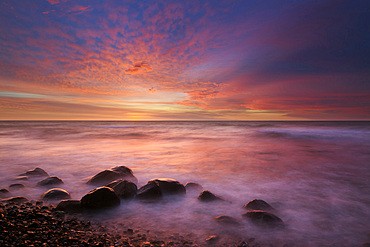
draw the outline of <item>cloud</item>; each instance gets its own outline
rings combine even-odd
[[[140,62],[135,63],[133,67],[127,69],[126,72],[130,74],[133,74],[141,72],[144,70],[147,71],[152,71],[152,68],[148,65],[150,64],[144,61],[142,61]]]

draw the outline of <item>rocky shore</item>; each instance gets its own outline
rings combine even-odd
[[[68,214],[58,210],[52,205],[49,206],[43,205],[40,200],[35,202],[9,202],[0,204],[0,246],[95,246],[198,246],[194,242],[186,240],[180,237],[169,241],[163,241],[156,239],[150,239],[144,234],[132,229],[128,229],[123,232],[119,233],[108,232],[104,226],[76,218],[74,215]]]

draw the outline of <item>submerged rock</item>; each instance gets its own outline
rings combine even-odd
[[[153,179],[147,182],[150,183],[156,183],[158,184],[163,195],[182,195],[186,193],[186,191],[185,186],[176,180],[175,179],[167,178],[156,178],[158,179]]]
[[[18,203],[16,204],[21,203],[28,202],[29,200],[28,198],[21,196],[17,196],[19,197],[13,197],[6,199],[5,199],[0,202],[13,203]]]
[[[70,213],[78,213],[83,211],[82,205],[80,200],[73,200],[69,199],[67,200],[63,200],[57,205],[56,210],[64,211]]]
[[[222,215],[220,216],[218,216],[213,219],[217,220],[215,221],[221,224],[230,225],[239,225],[239,222],[234,218],[230,216]]]
[[[249,210],[265,210],[263,211],[269,210],[273,210],[273,206],[272,208],[268,203],[263,200],[257,199],[255,199],[247,203],[242,207]]]
[[[30,170],[28,171],[19,175],[20,176],[48,176],[48,173],[42,169],[40,168],[34,168],[36,169]]]
[[[136,184],[137,180],[133,173],[131,169],[125,166],[117,166],[110,169],[102,171],[94,176],[87,182],[88,184],[99,185],[103,185],[111,182],[118,179],[124,179],[132,182]]]
[[[41,197],[42,200],[57,200],[70,199],[71,197],[69,193],[65,190],[58,188],[54,188],[52,189],[51,189],[42,194]]]
[[[20,183],[15,183],[17,184],[11,184],[9,187],[10,190],[14,191],[15,190],[24,189],[25,187],[26,186]]]
[[[135,197],[137,193],[137,186],[133,183],[129,181],[121,179],[118,179],[106,185],[106,187],[108,187],[112,188],[117,195],[119,197],[123,199],[131,199]]]
[[[38,186],[49,186],[63,184],[65,183],[58,177],[52,176],[54,177],[48,177],[42,180],[37,183]]]
[[[199,192],[203,191],[203,187],[199,184],[194,182],[187,182],[185,185],[186,191],[189,192],[187,191],[191,192],[189,191],[194,192]]]
[[[151,200],[157,200],[162,198],[162,192],[159,186],[159,184],[154,182],[155,183],[149,183],[141,187],[137,192],[136,198],[138,199]]]
[[[82,196],[81,203],[82,207],[96,209],[109,207],[118,206],[120,205],[120,200],[112,188],[106,187],[101,187],[94,189],[87,194],[83,197]]]
[[[8,197],[6,196],[10,193],[8,189],[4,188],[3,188],[1,189],[0,190],[0,198]]]
[[[224,199],[218,196],[214,195],[214,194],[207,190],[203,191],[202,191],[198,198],[198,200],[202,201],[203,202],[220,201],[224,201]]]
[[[274,214],[260,210],[252,210],[243,214],[242,216],[247,219],[256,224],[258,224],[264,226],[268,226],[272,227],[283,226],[284,224],[282,220]]]

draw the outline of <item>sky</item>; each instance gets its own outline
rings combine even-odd
[[[370,0],[246,0],[224,1],[208,0],[166,1],[112,0],[0,0],[0,120],[370,120]]]

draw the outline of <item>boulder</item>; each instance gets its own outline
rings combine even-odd
[[[81,205],[81,201],[79,200],[73,200],[69,199],[67,200],[63,200],[57,205],[56,210],[64,211],[70,213],[78,213],[83,211],[83,209]]]
[[[101,187],[94,189],[84,196],[81,200],[81,206],[84,207],[94,209],[104,208],[108,207],[119,206],[120,204],[120,200],[112,188],[106,187]]]
[[[20,176],[48,176],[48,173],[42,169],[40,168],[34,168],[36,169],[30,170],[28,171],[19,175]]]
[[[8,197],[6,196],[10,193],[8,189],[4,188],[2,189],[0,189],[0,198],[3,198]]]
[[[215,195],[209,191],[207,190],[203,191],[202,191],[198,198],[198,200],[203,202],[220,201],[224,201],[224,199],[220,197]]]
[[[147,182],[150,183],[156,183],[158,184],[163,195],[183,195],[187,192],[186,191],[185,187],[181,183],[176,180],[169,178],[156,178],[158,179],[153,179]]]
[[[70,199],[71,197],[69,193],[65,190],[58,188],[54,188],[47,191],[41,195],[41,199],[44,200],[48,201],[49,200],[59,200]]]
[[[121,179],[118,179],[106,185],[106,187],[108,187],[112,188],[117,195],[119,197],[123,199],[131,199],[135,197],[137,193],[137,186],[133,183],[129,181]]]
[[[162,198],[162,192],[160,188],[158,183],[154,182],[152,183],[148,183],[140,188],[137,192],[136,198],[138,199],[149,200],[157,200]]]
[[[16,196],[18,197],[13,197],[6,199],[2,200],[1,202],[11,203],[15,203],[18,204],[23,203],[29,201],[28,198],[21,196]]]
[[[64,182],[58,177],[52,176],[54,177],[48,177],[42,180],[37,183],[38,186],[51,186],[55,185],[64,184]]]
[[[234,218],[230,216],[222,215],[220,216],[218,216],[214,218],[216,221],[218,223],[226,225],[239,225],[239,222]]]
[[[278,217],[275,215],[271,213],[260,210],[251,210],[241,215],[245,218],[256,224],[263,226],[275,227],[284,225],[283,221]]]
[[[189,192],[187,191],[191,192],[195,192],[199,193],[199,192],[203,191],[203,187],[199,184],[194,182],[187,182],[185,185],[186,191]]]
[[[272,208],[268,203],[263,200],[257,199],[255,199],[247,203],[242,207],[249,210],[262,210],[264,211],[273,210],[273,206]]]
[[[215,245],[220,239],[221,238],[217,235],[212,235],[210,236],[205,240],[207,244],[211,245]]]
[[[97,185],[103,185],[111,182],[118,179],[124,179],[132,182],[136,184],[137,180],[132,171],[130,168],[123,166],[118,166],[107,170],[105,170],[99,173],[94,176],[87,182],[88,184]]]
[[[10,190],[14,191],[15,190],[24,189],[25,187],[26,186],[20,183],[15,183],[17,184],[11,184],[9,187]]]

